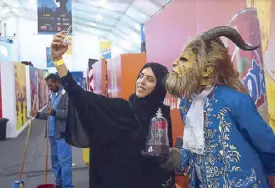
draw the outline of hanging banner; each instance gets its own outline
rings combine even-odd
[[[101,58],[103,58],[107,60],[107,59],[111,59],[111,42],[109,41],[100,41],[100,54]]]
[[[41,34],[55,34],[63,30],[67,30],[72,24],[72,0],[39,0],[37,1],[38,7],[38,33]]]

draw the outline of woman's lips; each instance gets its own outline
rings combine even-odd
[[[141,91],[145,91],[147,89],[143,88],[145,87],[137,86],[137,90]]]

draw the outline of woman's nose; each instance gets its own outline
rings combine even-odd
[[[144,85],[145,83],[145,77],[144,77],[140,79],[139,82],[139,83]]]

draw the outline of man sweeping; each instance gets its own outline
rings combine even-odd
[[[36,119],[41,119],[48,120],[48,134],[50,143],[51,153],[51,159],[52,169],[54,174],[56,178],[56,184],[57,188],[73,188],[72,179],[72,150],[71,146],[66,143],[64,138],[64,134],[66,126],[66,122],[68,107],[68,96],[59,81],[59,78],[54,74],[50,74],[45,79],[49,89],[51,90],[50,99],[50,103],[47,110],[42,112],[38,112],[32,108],[31,116],[38,118]]]

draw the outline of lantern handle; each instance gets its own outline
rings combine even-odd
[[[156,116],[159,118],[163,117],[162,112],[160,107],[156,113]]]

